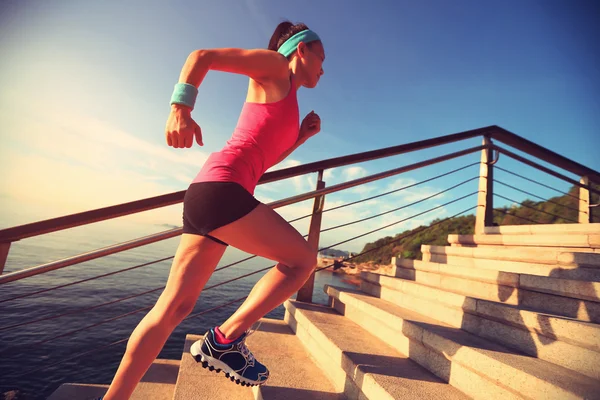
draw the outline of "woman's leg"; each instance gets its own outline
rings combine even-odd
[[[271,208],[261,203],[251,212],[237,221],[210,232],[211,235],[243,251],[273,260],[279,263],[258,281],[245,301],[231,317],[223,324],[219,328],[228,339],[234,339],[238,337],[262,317],[285,301],[294,293],[300,289],[313,272],[317,262],[316,257],[317,249],[312,249],[300,233]]]
[[[206,237],[188,234],[183,234],[174,259],[166,286],[156,304],[137,326],[129,339],[125,354],[113,380],[104,398],[106,400],[125,400],[129,399],[135,388],[152,363],[156,358],[174,329],[192,311],[201,292],[225,251],[227,247]]]

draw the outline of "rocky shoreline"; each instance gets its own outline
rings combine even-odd
[[[348,275],[342,281],[356,286],[360,286],[360,273],[364,271],[382,274],[389,274],[392,270],[391,264],[387,265],[381,265],[377,264],[372,261],[365,263],[341,262],[339,267],[335,269],[332,267],[326,269],[320,272],[327,272],[342,275]],[[334,263],[335,259],[329,258],[323,258],[319,257],[318,260],[317,268],[328,266]]]

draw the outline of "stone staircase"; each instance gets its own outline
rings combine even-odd
[[[374,399],[600,399],[600,224],[576,224],[497,227],[488,228],[481,235],[449,235],[450,246],[422,246],[423,261],[393,258],[391,274],[385,275],[362,272],[360,291],[327,285],[324,289],[331,299],[329,307],[287,300],[284,321],[264,319],[259,331],[248,339],[248,344],[257,358],[270,367],[271,377],[268,384],[259,388],[241,387],[229,381],[224,375],[201,368],[188,353],[189,345],[202,336],[188,335],[181,360],[156,360],[134,393],[132,399]],[[88,399],[102,394],[107,386],[64,384],[49,399]]]

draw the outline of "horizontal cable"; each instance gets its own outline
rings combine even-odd
[[[415,230],[404,235],[396,239],[392,240],[388,242],[383,245],[376,247],[355,255],[345,258],[342,262],[348,261],[363,255],[382,248],[388,245],[402,240],[406,238],[417,234],[425,230],[449,220],[458,216],[474,209],[479,206],[473,206],[445,219],[439,221],[430,225],[430,226]],[[335,264],[332,264],[318,269],[317,268],[316,272],[329,268]],[[339,245],[335,244],[327,248],[329,248]]]
[[[0,331],[7,330],[22,326],[44,321],[55,319],[65,316],[85,312],[105,306],[113,304],[164,289],[164,286],[113,301],[94,306],[76,310],[61,314],[21,323],[4,327],[0,327]],[[0,301],[0,303],[50,291],[83,282],[108,276],[138,268],[142,266],[146,266],[153,263],[164,261],[173,257],[173,256],[119,271],[114,272],[59,286],[40,291],[18,296]],[[450,188],[413,203],[378,215],[372,216],[362,220],[346,224],[336,227],[328,228],[320,231],[324,232],[355,223],[370,219],[411,206],[443,193],[478,178],[474,177]],[[216,272],[256,257],[258,256],[251,256],[215,270]],[[474,163],[458,169],[429,179],[432,180],[478,164]],[[378,197],[412,187],[425,181],[376,196]],[[226,283],[249,276],[252,273],[212,286],[215,287],[220,286]],[[212,287],[204,289],[206,290]]]
[[[354,237],[341,242],[336,243],[327,247],[320,249],[323,250],[329,249],[342,244],[343,244],[361,237],[363,237],[373,233],[379,231],[406,221],[416,217],[427,213],[445,206],[456,202],[478,193],[480,191],[476,191],[469,194],[441,205],[430,209],[412,216],[393,223],[384,226],[366,233]]]
[[[358,220],[340,225],[333,227],[324,229],[320,231],[321,233],[336,229],[358,223],[366,221],[380,216],[395,212],[400,210],[417,204],[449,191],[453,189],[476,179],[479,179],[479,175],[444,190],[429,196],[404,206],[390,210],[386,211],[382,213],[371,216]]]
[[[46,343],[59,338],[67,336],[110,322],[114,321],[145,310],[151,309],[154,306],[149,306],[114,317],[94,324],[55,336],[38,342],[17,345],[1,350],[0,354],[7,352],[16,348],[20,348],[24,346],[33,347]],[[276,264],[265,268],[245,274],[217,284],[204,288],[202,292],[219,287],[231,282],[236,281],[273,268]],[[153,292],[164,288],[164,286],[151,290]]]
[[[323,210],[322,213],[323,213],[343,208],[360,203],[381,197],[403,190],[411,188],[440,178],[457,172],[476,165],[481,164],[478,162],[476,162],[448,172],[425,180],[396,189],[363,199],[338,206]],[[287,222],[291,223],[312,216],[312,213],[299,218],[293,220]]]
[[[153,306],[148,306],[134,311],[123,314],[119,316],[104,320],[100,322],[68,332],[63,333],[57,336],[40,341],[32,344],[28,342],[27,347],[35,347],[59,338],[67,336],[110,322],[153,308]],[[445,204],[414,215],[410,217],[385,226],[377,229],[366,234],[360,235],[345,241],[338,243],[326,248],[327,249],[375,232],[416,217],[461,200],[479,192],[473,192],[473,193],[458,199],[453,200]],[[276,264],[265,268],[219,283],[203,289],[203,291],[209,290],[226,284],[273,268]],[[4,353],[19,347],[23,345],[18,345],[3,350],[0,353]],[[154,291],[164,288],[164,287],[151,290]],[[195,313],[192,317],[199,315]]]
[[[2,303],[11,301],[59,289],[81,283],[129,271],[145,266],[174,258],[174,256],[170,256],[165,258],[145,263],[132,267],[100,275],[67,284],[57,286],[34,292],[24,294],[5,299],[0,300],[0,304]],[[241,263],[256,257],[257,256],[251,256],[216,269],[215,269],[214,273]],[[121,299],[122,300],[140,296],[141,296],[150,292],[143,292],[139,294]],[[98,306],[93,306],[96,308],[114,303],[112,301]],[[0,331],[8,328],[5,327],[1,327]],[[162,288],[163,287],[151,290],[151,292]],[[77,310],[72,313],[79,312]],[[82,310],[86,311],[87,309]]]
[[[139,239],[106,247],[101,249],[60,260],[5,274],[0,276],[0,285],[17,280],[92,260],[127,250],[181,235],[183,228],[175,228]],[[487,146],[477,146],[471,148],[386,171],[323,188],[268,203],[267,205],[274,209],[301,202],[309,199],[320,198],[325,195],[358,186],[389,177],[453,159],[484,149]]]
[[[531,193],[515,187],[498,180],[494,179],[494,182],[496,182],[528,195],[535,197],[549,203],[555,204],[559,206],[573,210],[579,212],[583,212],[579,210],[572,207],[555,202],[551,200],[547,199],[544,198]]]
[[[497,211],[503,213],[503,214],[518,218],[526,221],[536,223],[534,224],[539,224],[539,222],[537,221],[532,220],[528,218],[516,215],[517,214],[512,214],[509,212],[502,209],[495,208],[494,211]]]
[[[106,306],[141,296],[164,289],[165,285],[157,288],[133,295],[98,305],[74,310],[64,313],[46,317],[21,323],[2,327],[0,327],[0,331],[10,330],[18,327],[44,321],[56,319],[61,317],[85,312],[105,306]],[[248,274],[203,289],[208,290],[226,283],[246,277],[252,274]],[[253,256],[215,270],[215,272],[231,266],[258,256]],[[254,273],[261,272],[267,269],[268,268],[254,272]]]
[[[494,192],[494,196],[497,196],[504,199],[520,205],[524,207],[532,209],[536,211],[536,212],[540,212],[557,218],[561,218],[575,223],[579,222],[565,217],[546,212],[546,211],[539,210],[535,208],[516,201],[498,194]]]
[[[50,367],[58,365],[68,361],[73,360],[86,355],[96,353],[101,350],[107,349],[108,348],[128,341],[129,339],[128,337],[123,339],[119,340],[103,346],[97,347],[93,349],[59,361],[52,364],[39,367],[29,370],[23,373],[13,374],[9,374],[4,377],[12,378],[24,376],[28,375],[34,372],[40,371]],[[201,312],[196,314],[191,315],[184,319],[185,320],[192,317],[196,317],[221,308],[228,306],[237,302],[242,301],[248,297],[245,296],[229,302],[212,308]]]
[[[0,351],[0,354],[6,353],[19,348],[28,347],[35,347],[52,341],[63,337],[70,336],[76,333],[90,329],[104,324],[110,322],[115,321],[140,312],[150,309],[155,306],[152,305],[122,314],[118,316],[103,320],[99,322],[80,328],[66,332],[60,334],[37,342],[17,345],[6,348]]]
[[[39,294],[78,284],[97,279],[125,272],[156,263],[168,260],[174,258],[174,256],[170,256],[162,259],[146,263],[136,266],[106,274],[100,275],[82,280],[37,291],[16,296],[6,299],[0,300],[0,304],[6,302],[28,297]],[[423,181],[400,188],[368,198],[322,211],[325,212],[330,211],[359,203],[400,191],[446,176],[480,163],[473,163],[468,165],[428,179]],[[217,272],[257,257],[258,256],[251,256],[217,269],[213,272]],[[290,223],[312,216],[312,213],[305,216],[286,222]],[[0,328],[1,331],[8,328]],[[331,230],[336,228],[327,228]],[[304,235],[305,237],[309,235]]]
[[[579,200],[579,197],[575,196],[571,194],[557,189],[526,177],[503,168],[495,165],[493,168],[498,169],[513,175],[519,177],[528,181],[539,185],[555,191],[562,194],[567,195],[574,198]]]
[[[142,293],[137,295],[129,296],[126,298],[111,302],[106,303],[98,306],[90,307],[64,314],[44,318],[44,320],[56,319],[65,315],[88,311],[91,309],[98,308],[104,305],[112,304],[127,299],[129,299],[160,290],[165,288],[162,286]],[[451,201],[445,204],[433,208],[410,217],[391,224],[367,233],[370,234],[375,232],[405,221],[442,207],[449,204],[456,202],[478,192],[473,192],[473,193]],[[212,289],[226,284],[267,270],[277,265],[275,264],[263,269],[246,274],[211,286],[203,289],[204,291]],[[4,327],[0,330],[5,330],[19,326],[28,325],[39,321],[37,320],[32,320],[21,324]],[[361,235],[337,244],[342,244],[346,242],[367,235]],[[327,249],[336,245],[336,244],[320,250]]]
[[[275,264],[268,267],[258,270],[249,273],[223,282],[204,288],[203,291],[209,290],[226,284],[235,281],[245,278],[258,273],[263,272],[272,268],[276,266],[278,264]]]
[[[123,314],[113,318],[107,319],[91,325],[68,332],[62,333],[58,336],[54,336],[48,339],[33,343],[28,343],[25,345],[21,344],[3,349],[0,353],[1,354],[8,351],[25,346],[30,347],[34,347],[62,337],[67,336],[110,322],[117,320],[149,309],[155,306],[149,306]],[[208,290],[213,289],[231,282],[237,281],[255,274],[266,271],[276,266],[278,264],[275,264],[259,270],[250,272],[248,273],[211,286],[206,287],[201,291],[205,292]],[[155,291],[166,288],[162,286],[161,287],[154,289],[148,292],[155,292]]]
[[[62,285],[57,286],[34,292],[24,294],[9,298],[0,300],[0,304],[3,303],[43,293],[62,288],[90,281],[97,279],[106,277],[120,273],[129,271],[163,261],[173,258],[175,256],[171,256],[165,258],[145,263],[132,267],[127,268],[122,270],[112,272],[96,276],[78,281]]]
[[[129,339],[123,339],[116,342],[77,355],[46,366],[41,367],[30,370],[22,374],[14,375],[17,376],[23,376],[77,358],[127,341]],[[152,308],[154,306],[148,306],[120,316],[105,320],[87,327],[79,329],[70,333],[61,334],[57,337],[45,340],[39,343],[46,343],[59,337],[61,337],[109,322]],[[473,206],[453,216],[440,221],[420,230],[414,231],[396,240],[386,243],[386,245],[400,240],[448,220],[473,209],[478,206]],[[203,289],[208,290],[225,284],[272,268],[275,265],[256,271],[250,273]],[[195,318],[207,312],[244,300],[247,296],[241,298],[206,311],[190,315],[184,319]],[[442,205],[431,209],[417,214],[407,219],[411,219],[444,206]],[[366,235],[361,235],[325,248],[327,249],[349,241]],[[382,247],[379,247],[345,259],[349,260]],[[393,224],[387,225],[369,233],[375,232],[406,220],[404,219]],[[476,193],[474,193],[459,199],[454,200],[445,204],[446,205],[450,204]],[[318,269],[315,272],[331,267],[333,264],[324,268]],[[4,352],[15,347],[3,350]],[[27,344],[28,347],[33,345]]]
[[[1,327],[0,326],[0,331],[10,330],[18,327],[35,323],[45,321],[51,320],[66,316],[85,312],[100,308],[106,306],[114,304],[127,300],[145,295],[165,288],[163,287],[165,286],[150,290],[140,293],[115,300],[97,305],[89,307],[72,310],[61,314],[49,316],[17,324]]]

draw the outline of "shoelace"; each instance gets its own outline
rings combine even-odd
[[[241,346],[241,351],[245,358],[251,360],[251,361],[255,360],[254,356],[253,355],[247,347],[245,343],[245,341],[248,337],[256,332],[259,328],[262,322],[263,321],[258,321],[258,326],[254,329],[254,325],[250,328],[248,330],[246,336],[243,340],[243,342]]]

